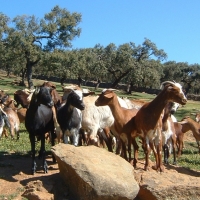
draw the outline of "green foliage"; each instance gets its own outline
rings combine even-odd
[[[0,67],[7,70],[8,74],[12,71],[17,74],[21,74],[22,78],[22,82],[24,85],[25,73],[27,76],[29,87],[32,87],[32,68],[36,66],[45,54],[46,53],[51,52],[55,49],[65,49],[71,46],[71,41],[76,37],[80,36],[81,29],[77,27],[81,20],[81,14],[75,13],[71,13],[65,9],[58,8],[60,6],[56,6],[50,11],[52,12],[46,14],[43,19],[38,19],[34,16],[28,16],[24,15],[20,16],[16,16],[12,21],[12,26],[9,27],[7,18],[3,15],[0,16],[1,24],[5,24],[5,28],[0,30],[0,34],[4,36],[0,38],[0,52],[3,52],[0,56],[1,66]],[[61,61],[57,62],[57,64],[61,65]],[[47,63],[46,67],[49,65]]]
[[[76,78],[79,74],[86,80],[99,80],[112,83],[112,87],[116,87],[118,83],[127,84],[131,82],[136,86],[157,88],[163,80],[174,80],[183,84],[186,92],[199,93],[200,81],[200,64],[189,65],[188,63],[170,61],[163,63],[166,59],[167,55],[163,49],[158,49],[156,45],[150,39],[144,38],[143,44],[137,45],[133,42],[117,45],[110,43],[105,47],[98,43],[94,47],[83,49],[71,49],[73,40],[81,35],[81,28],[78,26],[82,19],[82,14],[75,12],[71,13],[66,9],[56,5],[50,12],[45,14],[43,18],[40,19],[33,15],[31,16],[24,15],[15,17],[11,19],[2,13],[0,13],[0,69],[6,69],[8,76],[11,72],[21,77],[22,86],[24,84],[25,78],[27,78],[29,87],[32,87],[32,74],[41,74],[51,76]]]

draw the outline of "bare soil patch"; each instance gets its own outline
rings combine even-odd
[[[46,191],[50,193],[54,194],[54,199],[60,199],[58,200],[66,199],[67,193],[67,189],[59,173],[58,165],[52,162],[51,156],[47,156],[47,161],[49,168],[47,175],[44,172],[41,165],[41,161],[37,159],[37,173],[31,176],[31,158],[20,156],[18,158],[14,158],[8,155],[6,155],[0,158],[0,199],[13,199],[17,200],[26,199],[21,196],[25,191],[27,187],[31,187],[31,184],[39,184],[42,182],[42,186],[40,185],[40,191]]]

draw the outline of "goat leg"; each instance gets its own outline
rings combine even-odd
[[[36,166],[35,155],[35,138],[34,134],[29,134],[29,136],[31,144],[32,159],[32,168],[31,169],[32,175],[34,175],[36,171],[37,165]]]
[[[162,163],[162,140],[157,146],[156,151],[157,149],[157,154],[158,160],[157,167],[158,165],[157,171],[162,172],[164,172],[164,167]],[[169,158],[169,153],[168,156]]]
[[[147,146],[147,142],[144,142],[143,147],[144,145],[145,159],[145,163],[144,170],[147,171],[149,170],[149,158],[150,148],[148,144]]]
[[[124,141],[121,140],[122,144],[122,151],[120,156],[123,157],[127,162],[128,160],[126,147],[126,143],[125,145]]]
[[[167,143],[166,145],[165,143],[163,147],[164,157],[164,162],[165,164],[169,164],[168,159],[169,155],[169,151]]]
[[[117,140],[116,153],[118,156],[120,154],[122,147],[122,142],[120,138],[118,136]]]
[[[132,139],[133,148],[134,152],[134,156],[133,167],[136,168],[138,157],[138,151],[139,147],[135,139],[136,138]]]
[[[173,153],[173,159],[174,157],[173,165],[176,165],[177,161],[176,163],[176,142],[172,137],[172,141]]]
[[[72,136],[70,136],[72,144],[75,146],[78,146],[80,134],[79,136],[79,129],[78,131],[75,127],[75,129],[71,129],[71,132]]]
[[[32,167],[31,172],[32,170],[32,175],[34,175],[36,171],[37,165],[35,161],[35,159],[33,159],[32,163]]]
[[[43,165],[44,173],[48,173],[48,166],[47,162],[45,158],[45,151],[43,154]]]
[[[41,146],[39,154],[40,158],[42,158],[44,172],[45,173],[49,172],[48,171],[48,166],[46,161],[46,157],[45,144],[45,135],[42,135],[41,140]]]

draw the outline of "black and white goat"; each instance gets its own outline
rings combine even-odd
[[[48,87],[38,87],[33,94],[32,98],[30,102],[29,108],[27,109],[25,121],[25,126],[28,132],[29,132],[29,136],[31,144],[32,158],[32,173],[33,175],[36,171],[35,150],[35,136],[39,137],[41,141],[41,145],[39,153],[39,158],[42,158],[44,171],[46,174],[48,171],[48,166],[45,157],[45,133],[50,132],[51,132],[51,144],[54,145],[54,140],[56,136],[55,137],[54,128],[53,117],[52,108],[54,105],[51,94],[51,89]],[[55,159],[53,156],[53,160],[55,163]]]
[[[79,138],[79,131],[81,127],[82,115],[81,110],[84,110],[85,106],[82,99],[82,95],[81,91],[80,94],[77,94],[78,91],[71,90],[68,94],[69,95],[65,96],[66,103],[59,108],[57,112],[57,119],[61,129],[63,133],[64,141],[64,143],[68,143],[68,137],[70,137],[71,143],[76,146],[78,146]]]

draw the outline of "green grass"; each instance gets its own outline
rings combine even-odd
[[[28,134],[23,124],[22,124],[20,128],[20,139],[17,141],[10,138],[0,138],[0,168],[1,166],[1,160],[4,156],[8,155],[12,157],[30,157],[30,148],[31,150]],[[181,156],[177,161],[179,166],[185,167],[189,169],[200,170],[200,154],[199,156],[196,142],[189,142],[185,141],[185,147]],[[192,114],[197,112],[200,108],[200,103],[197,101],[188,101],[186,105],[179,108],[175,115],[178,120],[181,120],[184,116],[189,115],[193,118],[194,116]],[[23,87],[17,86],[12,84],[14,79],[15,80],[20,78],[8,78],[4,76],[0,76],[0,89],[4,90],[8,90],[8,94],[12,96],[14,92],[18,89],[23,89]],[[122,97],[122,96],[132,99],[142,99],[148,101],[150,101],[155,98],[155,95],[150,95],[150,94],[134,92],[130,95],[126,95],[124,91],[116,91],[117,94]],[[60,83],[55,83],[57,87],[58,92],[62,95],[62,89]],[[140,147],[139,158],[144,158],[144,153]],[[41,80],[33,80],[35,86],[36,85],[44,82]],[[46,144],[46,149],[49,153],[51,148],[50,144]],[[96,92],[97,95],[101,92],[102,88],[99,88]],[[40,142],[36,146],[37,151],[39,150]],[[172,163],[172,155],[169,162]],[[94,88],[88,88],[93,91],[94,91]],[[152,155],[151,157],[152,161],[154,159]]]
[[[31,149],[29,137],[28,133],[25,128],[24,124],[21,124],[20,127],[20,136],[19,140],[13,139],[11,139],[10,135],[8,138],[4,137],[3,136],[0,140],[0,161],[4,156],[8,155],[12,157],[19,157],[23,156],[26,157],[30,157],[30,153]],[[46,143],[46,151],[49,152],[50,152],[51,145],[48,143]],[[40,142],[37,142],[36,145],[36,152],[38,152],[40,147]],[[0,164],[1,166],[1,162]]]

